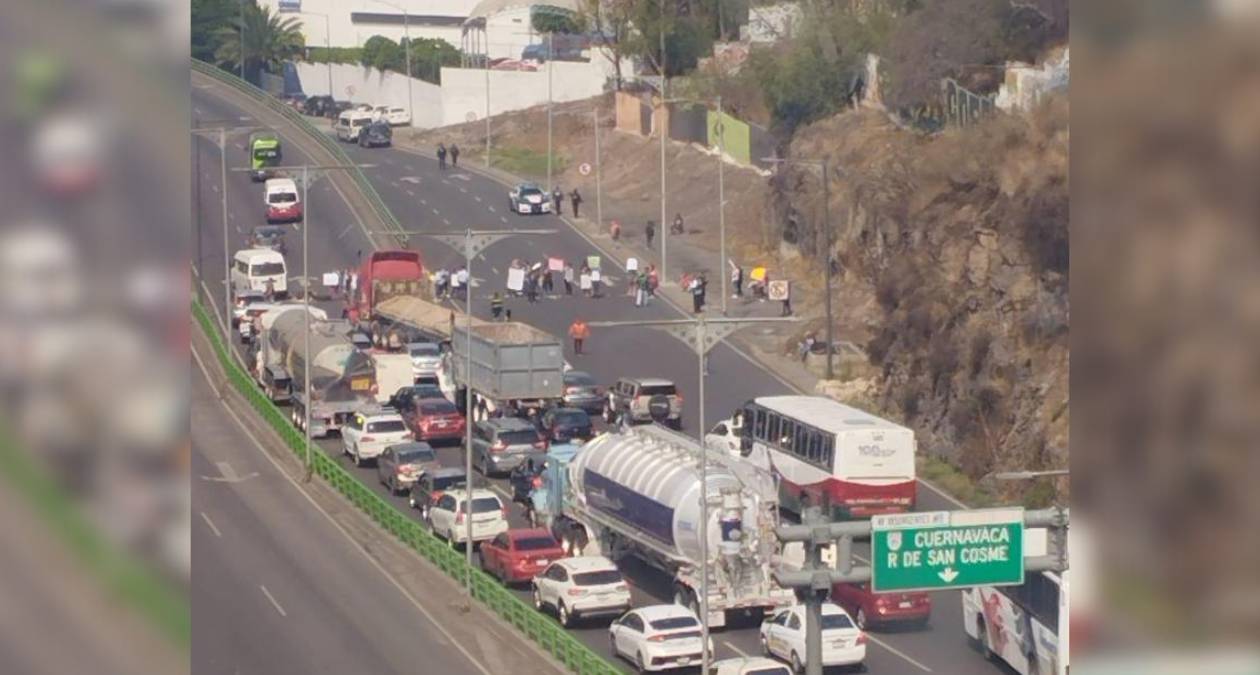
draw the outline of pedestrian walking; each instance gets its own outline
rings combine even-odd
[[[460,150],[457,144],[453,143],[449,150],[450,155],[451,159],[451,163],[453,168],[458,166],[458,161]]]
[[[621,226],[619,222],[615,219],[611,221],[610,228],[610,236],[614,242],[619,241],[621,233]]]
[[[542,288],[544,293],[551,295],[554,291],[554,286],[553,273],[549,266],[542,271]]]
[[[743,270],[733,261],[728,259],[728,263],[731,268],[730,275],[730,279],[733,289],[733,293],[732,298],[738,298],[742,297]]]
[[[686,233],[685,232],[684,222],[681,213],[677,213],[671,227],[671,234],[681,235]]]
[[[644,306],[647,302],[648,297],[649,279],[646,273],[640,272],[637,276],[636,280],[635,303],[636,308]]]
[[[648,248],[651,248],[655,234],[655,226],[654,221],[648,219],[645,229],[645,237]]]
[[[479,399],[477,403],[477,419],[483,421],[488,419],[489,413],[487,399],[484,397],[478,397]]]
[[[790,316],[793,312],[791,304],[790,295],[785,296],[782,302],[782,307],[781,316],[785,317]]]
[[[590,297],[592,285],[591,278],[591,271],[587,263],[584,262],[580,268],[579,277],[579,285],[585,296]]]
[[[590,330],[588,324],[580,317],[573,321],[569,329],[569,335],[573,341],[574,352],[579,355],[583,354],[583,349],[584,341],[590,336]]]
[[[439,143],[437,150],[437,154],[439,162],[439,168],[444,171],[446,168],[447,149],[443,143]]]
[[[357,271],[353,271],[350,276],[350,292],[352,297],[357,295],[359,275]]]
[[[459,287],[466,301],[470,298],[470,289],[471,287],[469,274],[467,269],[462,264],[456,273]]]
[[[552,194],[553,208],[557,216],[562,215],[562,210],[564,199],[564,195],[560,187],[558,185],[554,187]]]
[[[500,292],[496,291],[491,298],[491,307],[492,317],[496,320],[501,319],[504,307],[504,300]]]
[[[266,282],[264,293],[264,298],[266,302],[273,302],[275,298],[275,285],[273,280],[269,279]]]
[[[537,302],[539,282],[538,281],[538,274],[535,272],[530,272],[525,279],[525,288],[528,300],[531,304]]]
[[[648,268],[647,273],[649,285],[648,286],[648,294],[649,298],[655,297],[657,289],[659,285],[659,273],[655,265],[651,264]]]
[[[602,272],[598,269],[593,269],[590,274],[592,289],[592,297],[597,298],[601,297]]]
[[[573,216],[575,218],[579,218],[579,208],[580,204],[583,200],[577,188],[574,188],[570,194],[570,198]]]

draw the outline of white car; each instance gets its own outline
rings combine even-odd
[[[803,673],[806,655],[806,611],[803,605],[795,605],[776,614],[761,624],[759,636],[763,652],[787,661],[795,673]],[[855,665],[861,664],[865,659],[867,637],[857,627],[844,609],[833,603],[825,603],[822,607],[822,663],[824,667]]]
[[[570,628],[578,617],[619,615],[631,608],[631,597],[629,587],[613,562],[602,556],[586,556],[564,559],[554,562],[532,580],[532,595],[535,608],[541,611],[548,607],[554,609],[562,625]]]
[[[374,121],[384,121],[393,126],[403,126],[410,125],[411,121],[411,117],[406,108],[394,106],[388,106],[380,105],[372,109],[372,112]]]
[[[722,421],[715,425],[704,437],[705,443],[707,447],[724,451],[735,457],[742,456],[741,448],[742,444],[742,414]]]
[[[638,608],[628,612],[612,623],[609,628],[610,648],[613,656],[625,658],[633,663],[640,672],[686,667],[701,662],[702,652],[701,625],[695,615],[687,607],[671,604],[664,604]],[[708,649],[712,652],[712,639]]]
[[[413,378],[425,375],[433,375],[442,369],[442,355],[439,345],[427,342],[417,342],[406,345],[411,361]]]
[[[469,492],[465,489],[448,490],[428,509],[427,516],[430,529],[453,545],[468,542],[468,528],[466,520],[469,510]],[[509,529],[505,506],[495,493],[486,489],[473,489],[471,495],[472,538],[474,544],[493,539]]]
[[[543,214],[552,212],[552,201],[549,195],[538,185],[531,183],[523,183],[515,186],[509,192],[509,211],[520,214]]]
[[[738,657],[712,662],[710,668],[710,675],[792,675],[788,667],[776,661],[762,657]]]
[[[361,466],[365,460],[376,458],[388,447],[414,438],[399,414],[390,409],[359,411],[341,428],[342,448],[344,453],[352,458],[356,466]]]

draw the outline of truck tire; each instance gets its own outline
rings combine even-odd
[[[661,423],[667,423],[671,410],[670,402],[667,396],[658,394],[649,398],[648,407],[648,411],[652,420]]]

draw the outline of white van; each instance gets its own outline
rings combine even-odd
[[[298,188],[295,181],[289,178],[274,178],[266,181],[264,185],[264,203],[267,223],[296,221],[302,219],[302,212],[303,206]]]
[[[349,142],[357,142],[360,134],[373,120],[373,112],[361,110],[347,110],[340,113],[335,126],[337,138],[342,141]]]
[[[270,281],[276,298],[288,297],[287,282],[287,269],[284,258],[280,253],[271,249],[256,248],[238,251],[234,256],[230,280],[234,296],[248,289],[265,292]]]

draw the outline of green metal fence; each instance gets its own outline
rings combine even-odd
[[[219,68],[193,58],[191,62],[193,70],[215,79],[258,101],[294,124],[335,157],[337,163],[350,165],[354,163],[335,139],[312,125],[302,114],[255,86]],[[348,173],[369,202],[371,207],[387,230],[398,232],[395,236],[401,244],[405,244],[408,235],[403,234],[404,228],[386,205],[374,187],[361,170],[356,167]]]
[[[537,611],[479,569],[468,567],[462,554],[446,544],[350,474],[317,446],[311,445],[314,472],[385,529],[461,583],[470,578],[472,595],[499,616],[555,657],[572,671],[584,675],[611,675],[622,671],[572,636],[552,618]],[[246,398],[255,411],[279,434],[294,453],[305,459],[305,438],[232,358],[210,315],[199,301],[193,299],[191,312],[212,344],[215,355],[224,370],[231,385]]]

